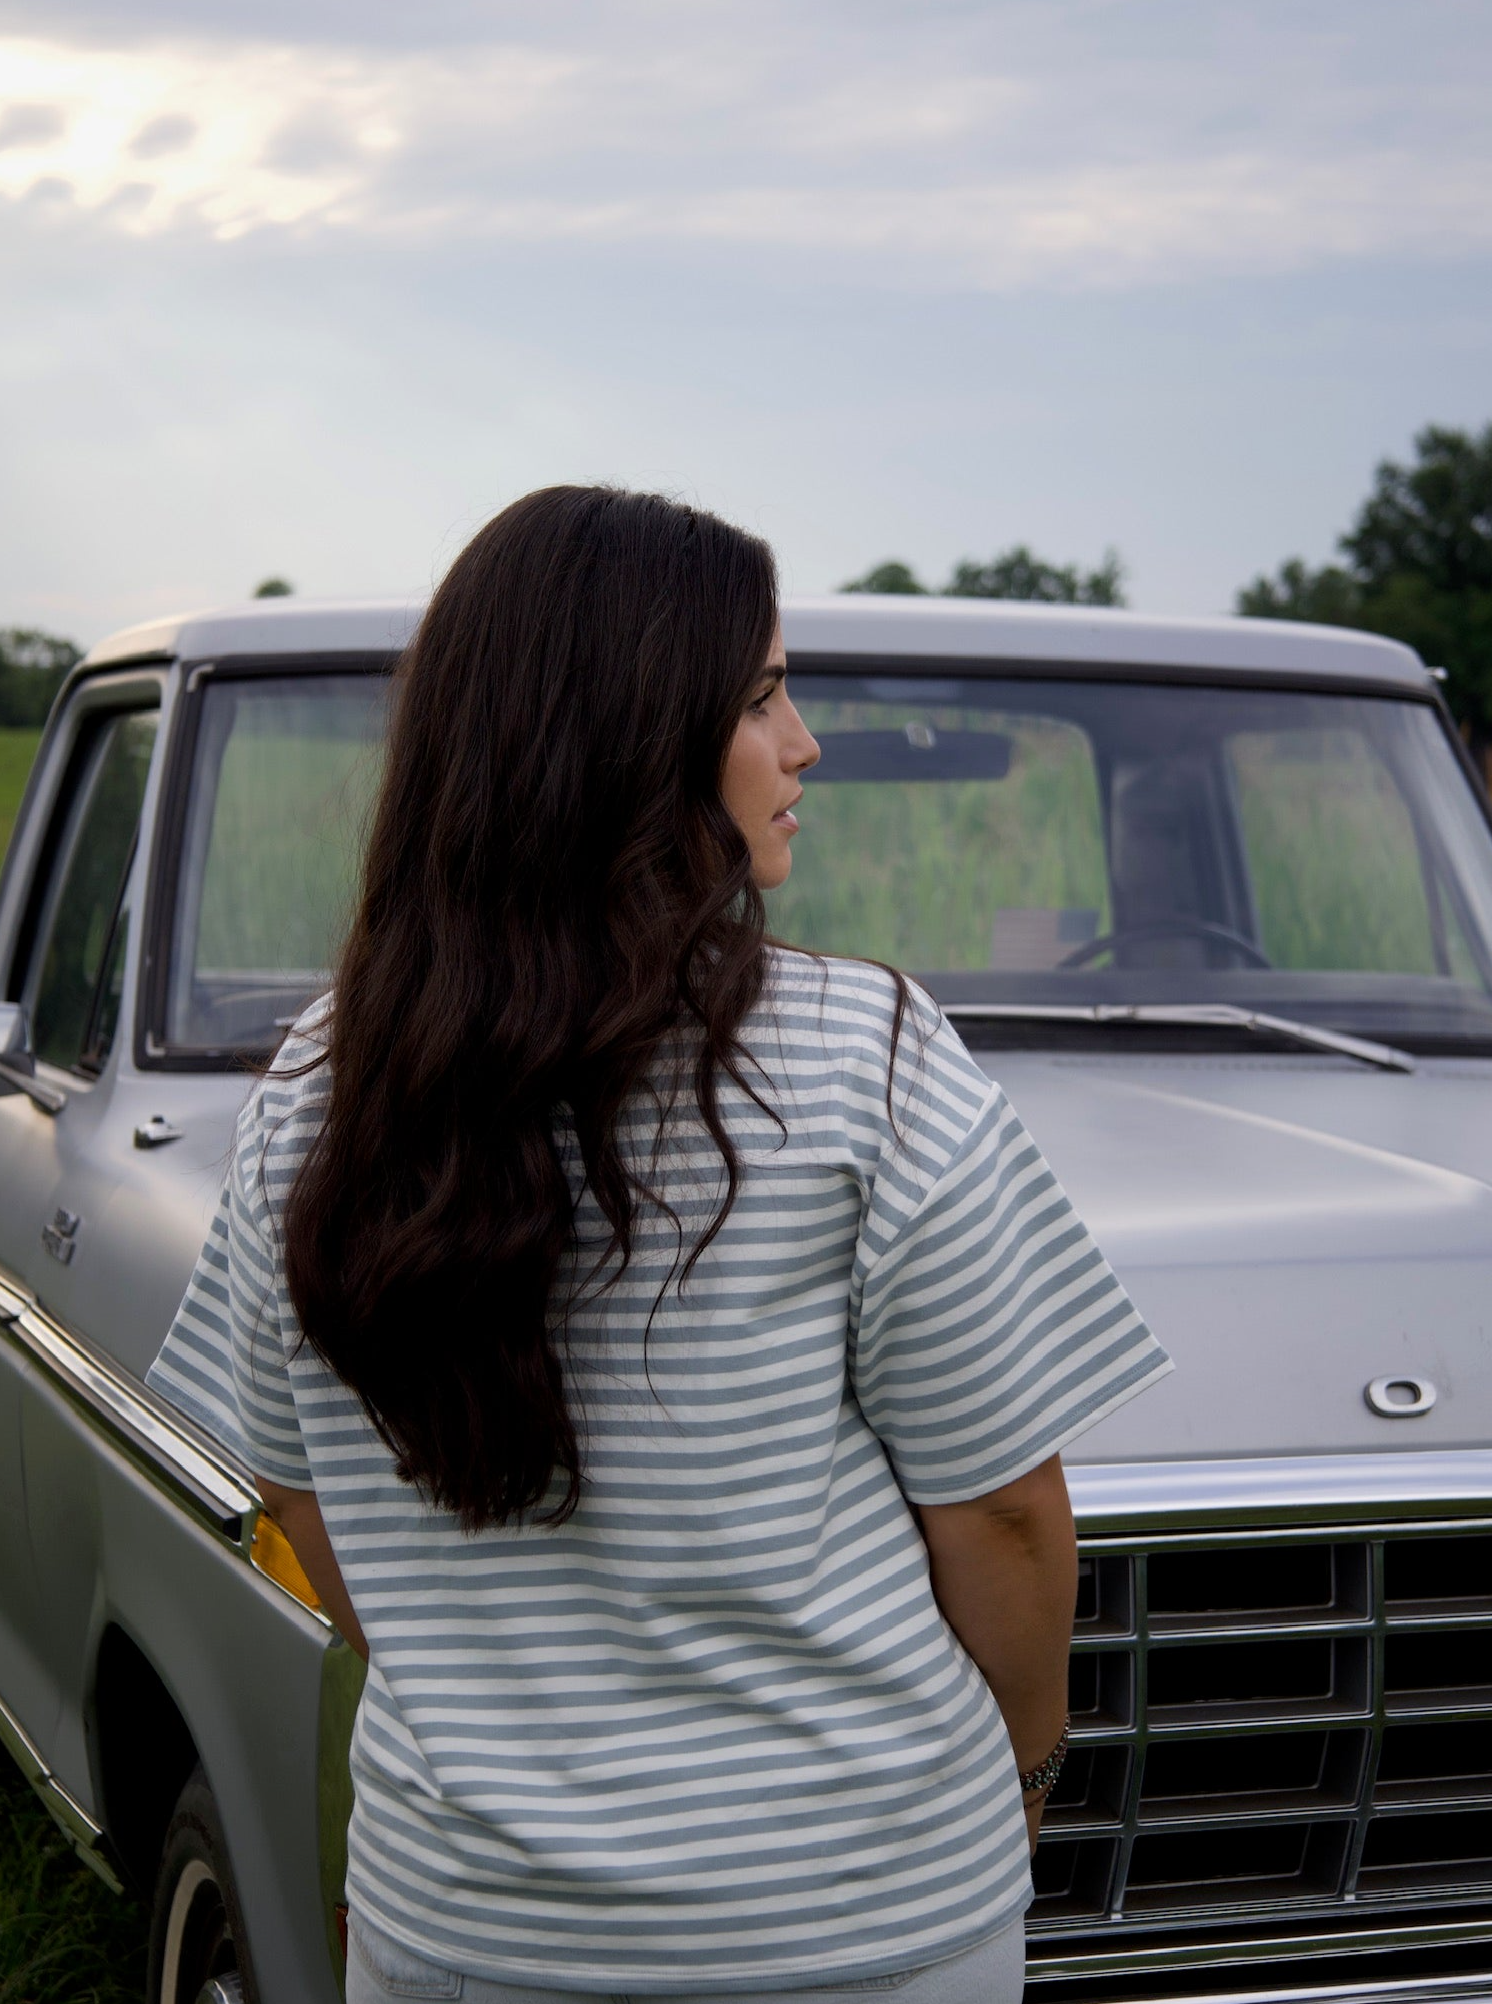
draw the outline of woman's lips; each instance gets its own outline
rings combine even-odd
[[[784,809],[773,817],[773,825],[780,825],[790,832],[796,832],[800,826],[795,814],[789,809]]]

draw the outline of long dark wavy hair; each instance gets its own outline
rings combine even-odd
[[[717,1103],[723,1077],[757,1096],[738,1030],[765,982],[764,913],[745,839],[721,801],[723,758],[771,648],[777,600],[773,555],[757,537],[667,498],[600,487],[554,487],[525,496],[486,525],[452,564],[397,672],[386,771],[374,813],[358,908],[336,972],[327,1036],[329,1096],[323,1125],[287,1200],[284,1251],[289,1288],[307,1342],[359,1398],[406,1479],[470,1530],[522,1519],[563,1522],[579,1500],[583,1456],[566,1390],[555,1290],[573,1241],[574,1201],[556,1142],[556,1108],[567,1109],[589,1187],[609,1226],[614,1264],[626,1267],[639,1207],[651,1198],[618,1145],[618,1117],[668,1037],[689,1032],[694,1100],[724,1164],[723,1201],[689,1263],[722,1225],[737,1192],[738,1160]]]

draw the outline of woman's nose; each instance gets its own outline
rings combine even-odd
[[[803,723],[795,708],[792,713],[795,733],[789,744],[789,757],[786,762],[792,770],[800,772],[817,764],[822,754],[819,745]]]

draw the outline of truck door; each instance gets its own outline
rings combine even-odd
[[[110,1055],[119,1020],[142,807],[157,733],[161,677],[156,673],[84,683],[43,746],[45,791],[32,793],[16,840],[30,877],[6,906],[14,918],[4,993],[27,1011],[36,1063],[36,1095],[0,1078],[0,1284],[9,1279],[67,1322],[70,1271],[84,1222],[87,1154],[108,1096]],[[23,1422],[38,1391],[35,1374],[14,1343],[0,1339],[0,1700],[44,1753],[55,1733],[61,1696],[45,1642],[52,1599],[37,1575],[30,1532]],[[92,1498],[80,1495],[75,1506],[87,1512]]]

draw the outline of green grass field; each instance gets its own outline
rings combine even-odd
[[[1079,731],[1051,720],[998,718],[1013,743],[1010,773],[1002,780],[934,784],[810,784],[792,878],[770,901],[771,924],[780,936],[827,951],[869,955],[923,971],[985,968],[999,911],[1027,907],[1092,911],[1101,932],[1109,923],[1104,851],[1090,753]],[[1279,967],[1431,973],[1434,963],[1420,861],[1402,801],[1384,769],[1355,733],[1236,739],[1233,751],[1240,809],[1266,950]],[[236,737],[225,761],[199,941],[201,966],[317,969],[341,929],[353,891],[352,850],[377,773],[377,755],[355,739],[303,739],[274,727]],[[40,733],[0,729],[0,851],[8,840]],[[881,706],[863,718],[849,705],[808,704],[809,727],[897,726],[903,715]],[[1449,942],[1455,972],[1466,977],[1471,964],[1452,927]]]
[[[769,900],[770,924],[780,937],[822,951],[877,958],[916,970],[987,968],[998,914],[1004,909],[1037,907],[1088,910],[1105,929],[1108,904],[1098,794],[1086,741],[1074,727],[1054,720],[988,716],[937,709],[807,702],[802,708],[810,730],[895,729],[925,721],[940,731],[997,727],[1011,741],[1010,769],[1005,779],[934,782],[807,782],[792,876]]]
[[[148,1917],[137,1901],[112,1894],[75,1855],[8,1757],[0,1753],[0,2004],[139,2004],[145,1990]]]
[[[1261,924],[1262,945],[1279,967],[1434,974],[1435,964],[1429,909],[1414,831],[1403,799],[1386,770],[1357,733],[1294,733],[1300,742],[1282,744],[1279,735],[1239,735],[1232,747],[1243,831]],[[1469,957],[1458,955],[1454,932],[1448,940],[1458,975],[1472,971]]]
[[[36,730],[0,729],[0,857],[7,848],[21,798],[41,734]]]
[[[312,737],[273,727],[235,732],[226,748],[220,773],[204,878],[197,960],[198,969],[323,969],[350,916],[355,887],[357,853],[380,766],[378,754],[365,740],[351,735]]]
[[[896,728],[919,717],[943,731],[997,725],[1011,740],[1010,768],[1004,778],[951,783],[807,782],[792,876],[769,900],[770,923],[779,937],[824,951],[878,958],[919,972],[989,968],[1003,912],[1027,908],[1092,914],[1099,934],[1112,923],[1099,800],[1089,742],[1075,727],[1052,719],[916,710],[805,702],[809,729]],[[1264,950],[1283,969],[1435,973],[1433,941],[1420,855],[1404,799],[1368,741],[1356,731],[1295,730],[1234,736],[1230,756]],[[1473,978],[1473,961],[1448,924],[1449,954],[1457,976]]]

